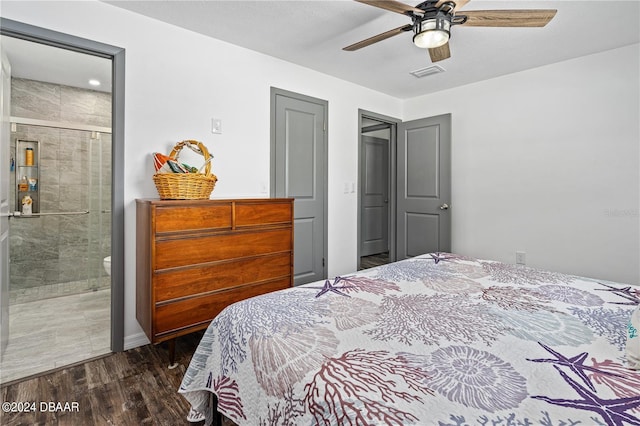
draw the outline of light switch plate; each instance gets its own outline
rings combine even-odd
[[[218,118],[212,118],[212,130],[211,128],[212,133],[217,134],[222,134],[222,120]]]

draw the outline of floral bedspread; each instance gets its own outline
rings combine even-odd
[[[443,253],[433,253],[360,272],[264,295],[231,305],[212,321],[193,357],[179,390],[191,404],[190,421],[211,420],[209,391],[217,394],[219,411],[239,425],[609,425],[640,425],[640,371],[627,369],[625,358],[626,329],[632,311],[640,301],[640,287],[543,271],[525,267]]]

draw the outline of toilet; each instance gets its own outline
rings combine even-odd
[[[103,259],[103,265],[106,272],[110,277],[111,273],[111,256],[108,256]]]

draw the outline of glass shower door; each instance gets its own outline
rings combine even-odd
[[[40,126],[18,125],[15,134],[17,143],[12,147],[19,153],[18,137],[39,141],[40,159],[39,163],[40,175],[38,186],[40,201],[39,209],[30,215],[18,214],[10,219],[10,295],[11,327],[7,355],[3,361],[1,382],[5,382],[110,352],[110,277],[103,265],[111,250],[111,134]],[[17,167],[13,175],[15,197],[21,192]]]

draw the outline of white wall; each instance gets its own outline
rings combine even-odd
[[[135,198],[157,196],[152,177],[151,151],[168,151],[176,141],[188,138],[203,140],[215,157],[213,167],[220,179],[213,197],[266,196],[260,190],[269,182],[269,95],[271,85],[329,101],[329,241],[328,254],[329,276],[354,271],[356,264],[356,194],[343,194],[343,182],[357,182],[358,108],[408,120],[451,112],[453,121],[453,248],[458,252],[513,262],[515,250],[526,250],[529,265],[607,279],[637,283],[639,258],[638,45],[406,101],[396,99],[313,71],[125,11],[97,1],[69,2],[18,2],[2,0],[2,17],[126,48],[125,139],[125,348],[146,343],[135,318]],[[223,119],[223,135],[210,134],[210,118]]]
[[[169,151],[177,141],[190,138],[203,141],[214,156],[213,171],[220,179],[212,195],[215,199],[248,196],[265,197],[269,188],[270,108],[270,86],[276,87],[327,100],[329,104],[328,274],[333,275],[354,271],[356,267],[356,194],[343,194],[343,182],[357,182],[358,107],[390,116],[401,116],[401,100],[304,68],[125,11],[107,4],[95,1],[71,2],[16,2],[3,0],[1,14],[6,18],[126,48],[125,142],[125,348],[145,343],[135,317],[135,198],[158,196],[151,178],[153,173],[151,155],[155,151]],[[209,130],[212,116],[223,119],[223,135],[213,135]]]
[[[405,101],[403,117],[408,120],[452,112],[452,179],[453,251],[469,255],[515,263],[515,251],[526,251],[527,265],[568,273],[640,285],[640,149],[640,95],[639,44],[559,63]]]

